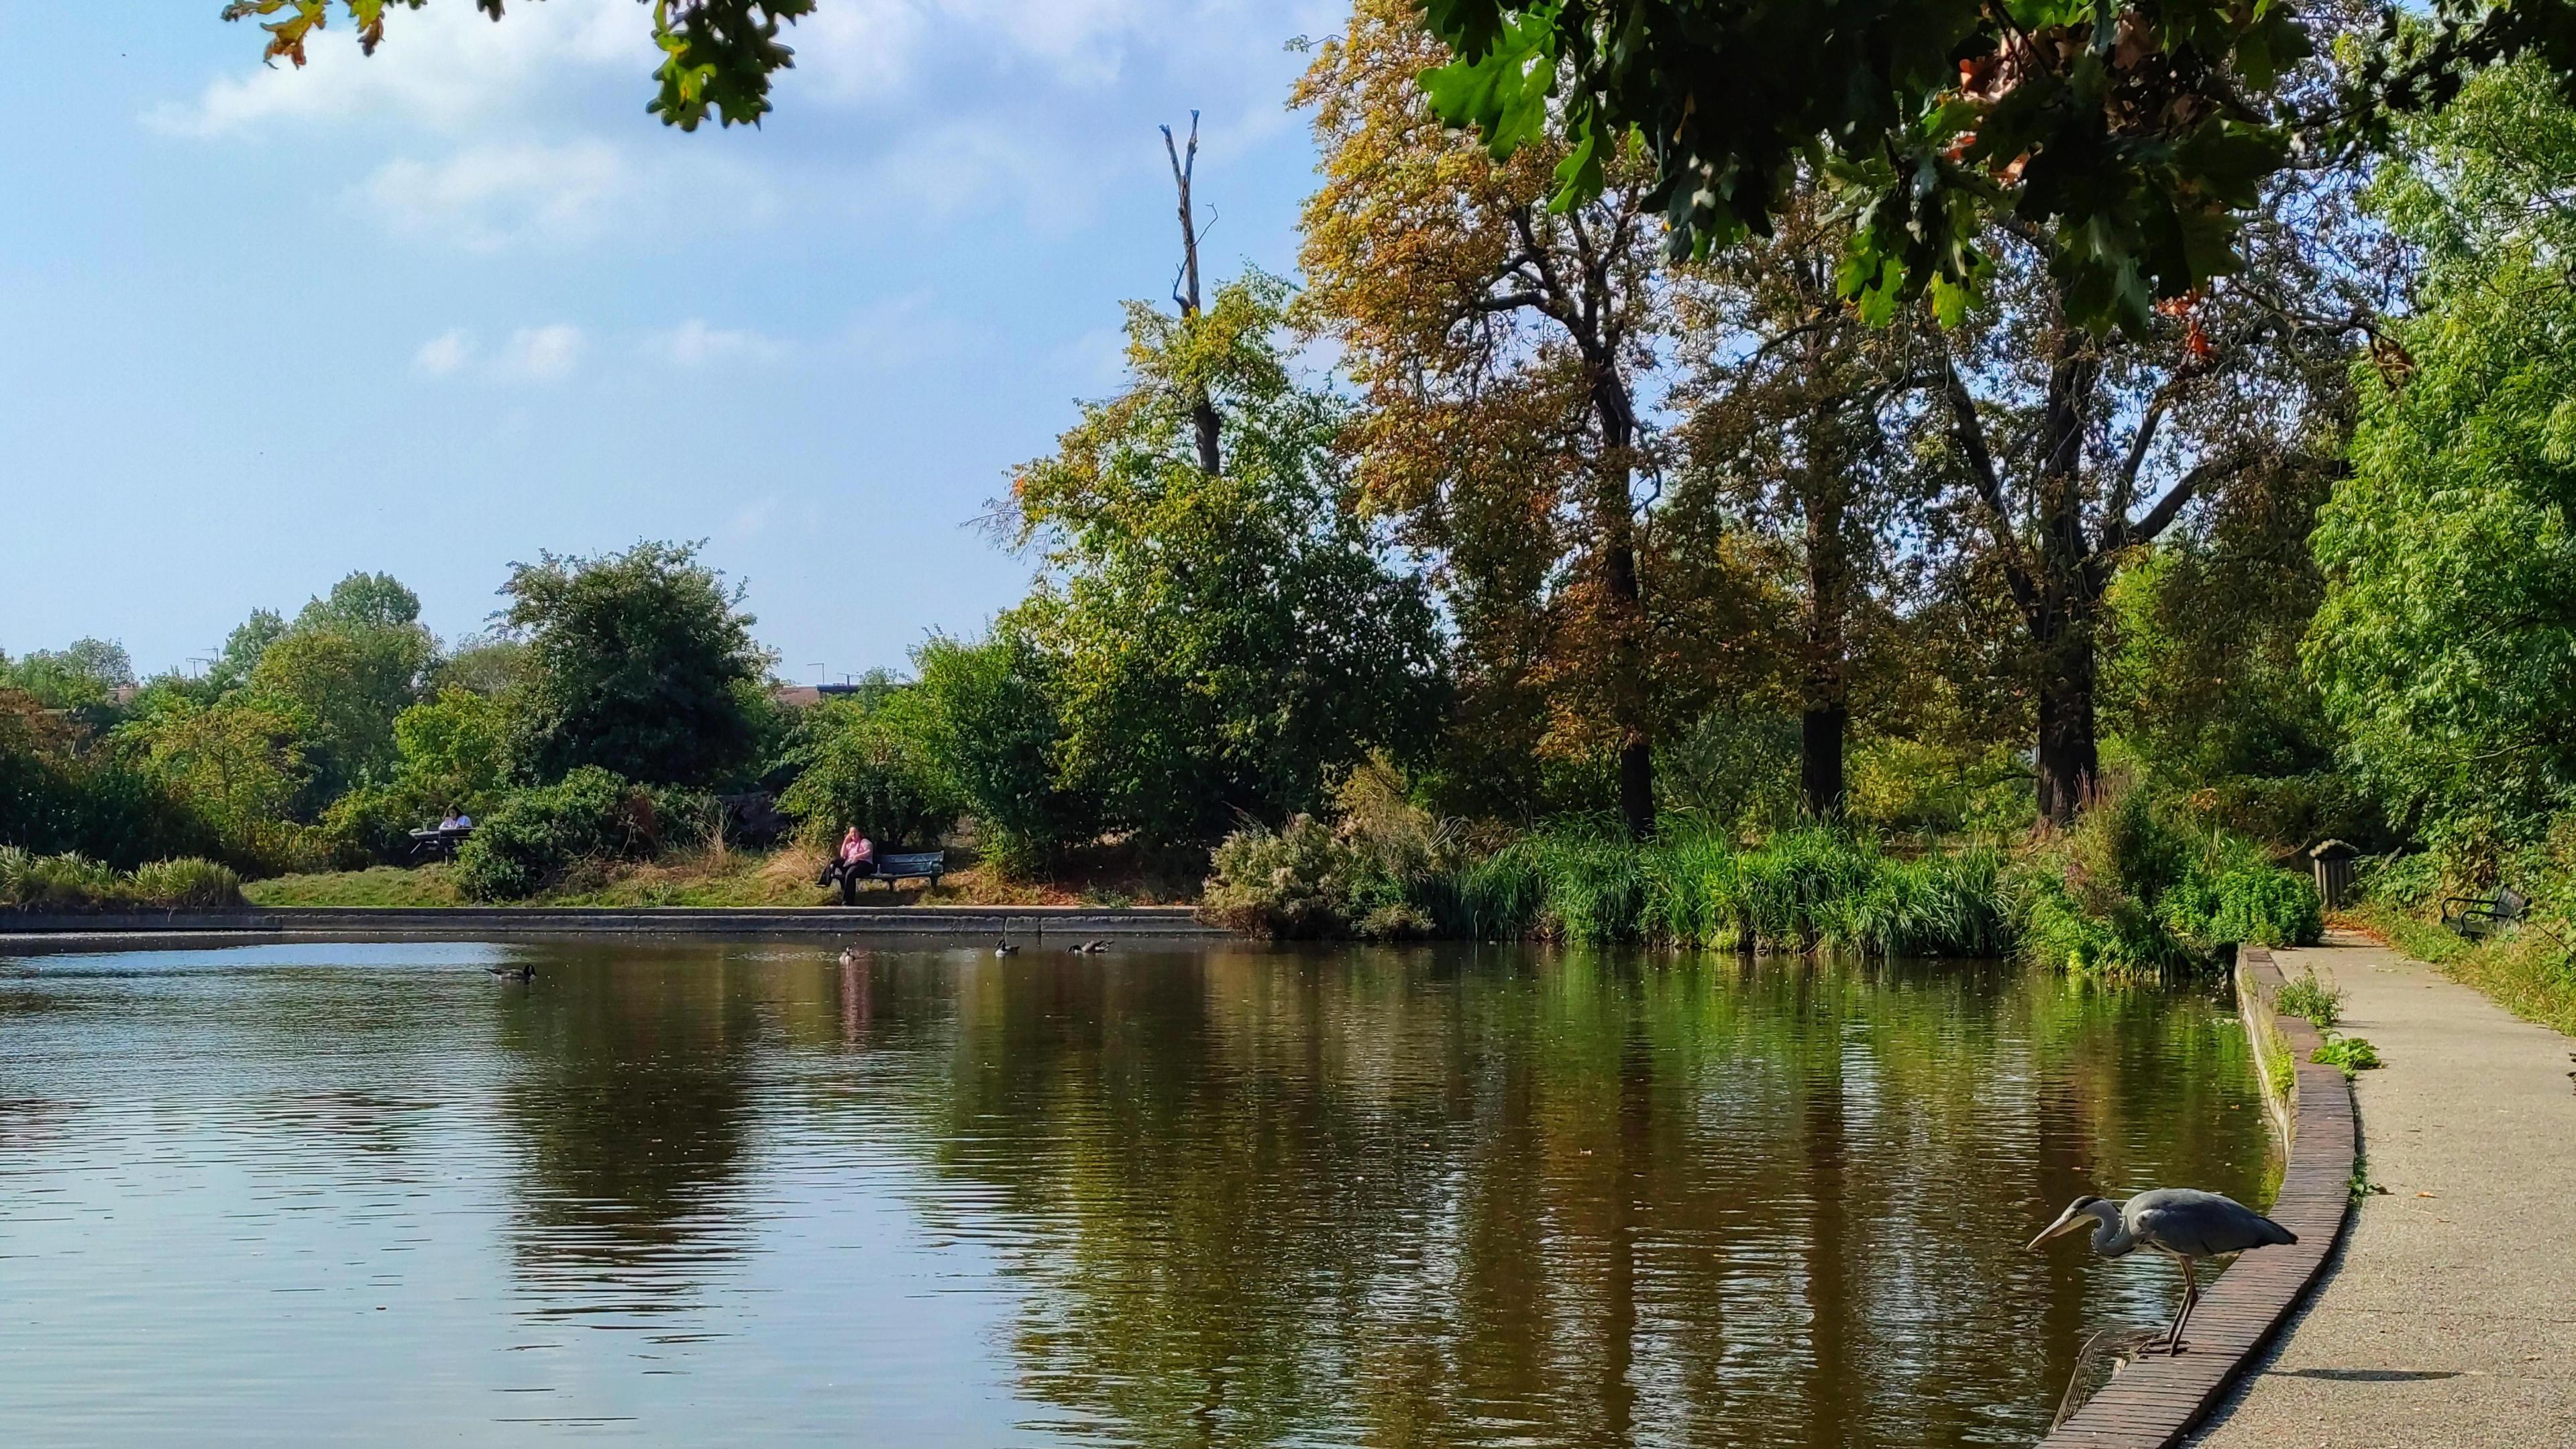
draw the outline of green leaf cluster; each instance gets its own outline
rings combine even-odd
[[[1425,0],[1423,21],[1455,54],[1422,78],[1433,109],[1450,124],[1478,128],[1500,156],[1551,130],[1570,148],[1559,206],[1599,193],[1599,155],[1619,143],[1645,147],[1658,169],[1654,194],[1679,250],[1703,255],[1746,234],[1769,235],[1801,162],[1821,163],[1843,189],[1858,221],[1841,285],[1875,319],[1926,293],[1946,324],[1956,324],[1987,265],[1976,238],[1997,222],[2039,235],[2074,321],[2145,333],[2157,302],[2190,297],[2243,264],[2238,235],[2267,182],[2291,163],[2294,137],[2310,145],[2368,137],[2390,114],[2438,106],[2478,69],[2521,54],[2540,55],[2558,76],[2576,76],[2576,6],[2561,0],[2503,6],[2444,0],[2427,22],[2357,43],[2339,106],[2302,116],[2290,79],[2316,48],[2303,8],[2284,1],[2185,0],[2134,9],[2091,0],[1805,0],[1676,0],[1640,6],[1571,0]]]
[[[2455,835],[2530,843],[2576,793],[2576,584],[2576,358],[2576,297],[2566,274],[2576,223],[2563,199],[2576,175],[2576,119],[2536,67],[2480,80],[2453,110],[2408,132],[2412,150],[2373,196],[2390,223],[2423,245],[2431,264],[2422,312],[2395,329],[2404,353],[2393,382],[2373,375],[2351,451],[2352,474],[2321,514],[2312,545],[2330,586],[2307,639],[2305,657],[2343,740],[2344,760],[2404,824],[2438,844]]]

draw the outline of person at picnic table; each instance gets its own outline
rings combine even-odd
[[[874,844],[855,827],[851,827],[846,832],[840,847],[839,858],[845,874],[857,877],[872,876],[875,871]]]
[[[470,815],[460,812],[454,817],[453,828],[460,830],[470,830],[474,823]]]
[[[436,828],[440,832],[450,831],[459,828],[459,818],[451,812],[440,820]]]

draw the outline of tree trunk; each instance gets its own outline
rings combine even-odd
[[[2051,824],[2070,824],[2091,802],[2100,776],[2094,701],[2098,667],[2096,643],[2101,593],[2093,561],[2087,560],[2067,576],[2048,579],[2042,605],[2031,623],[2039,676],[2036,693],[2037,735],[2035,757],[2037,809]]]
[[[1827,419],[1811,416],[1807,427],[1805,470],[1806,657],[1803,696],[1801,783],[1806,812],[1822,822],[1839,819],[1846,809],[1845,750],[1849,722],[1846,635],[1850,564],[1845,534],[1847,482],[1829,448]]]
[[[1619,795],[1622,823],[1632,840],[1650,839],[1656,828],[1652,728],[1644,635],[1645,622],[1634,538],[1631,447],[1635,438],[1626,399],[1615,380],[1605,377],[1595,387],[1605,446],[1596,521],[1602,537],[1606,601],[1613,640],[1612,719],[1619,736]]]
[[[1811,705],[1803,712],[1801,724],[1801,787],[1806,811],[1819,821],[1838,821],[1846,812],[1845,755],[1849,721],[1848,708],[1838,705],[1820,707]]]
[[[2070,651],[2066,661],[2073,667],[2044,681],[2037,698],[2038,732],[2036,759],[2038,810],[2052,824],[2070,824],[2090,802],[2098,783],[2099,765],[2095,728],[2092,651],[2089,643],[2079,651]]]
[[[2035,759],[2037,809],[2052,824],[2070,824],[2090,802],[2100,774],[2095,730],[2096,630],[2101,591],[2098,563],[2084,526],[2082,476],[2083,420],[2098,374],[2080,338],[2064,337],[2052,366],[2041,436],[2038,550],[2043,577],[2033,581],[2038,603],[2030,612],[2031,640],[2039,670]]]
[[[1170,127],[1162,128],[1171,162],[1178,198],[1178,213],[1184,245],[1182,272],[1175,286],[1175,300],[1185,322],[1201,316],[1202,301],[1198,239],[1192,196],[1196,152],[1198,147],[1198,115],[1194,110],[1186,155],[1178,150]],[[1211,477],[1221,474],[1220,418],[1210,398],[1202,391],[1192,401],[1191,413],[1199,465]]]

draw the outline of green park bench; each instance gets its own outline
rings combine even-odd
[[[828,862],[817,879],[817,885],[828,886],[837,884],[843,905],[856,905],[858,885],[866,881],[882,881],[891,892],[901,880],[921,879],[935,885],[945,872],[945,851],[931,852],[881,855],[876,859],[874,873],[861,875],[844,871],[838,859]]]

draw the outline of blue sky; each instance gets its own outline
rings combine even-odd
[[[0,532],[0,648],[16,654],[90,635],[123,640],[145,671],[190,667],[254,607],[292,609],[352,569],[390,570],[422,594],[429,624],[449,638],[481,627],[509,561],[661,538],[707,539],[709,560],[740,580],[787,678],[897,664],[927,630],[970,631],[1021,594],[1029,570],[969,526],[1015,462],[1046,450],[1081,398],[1117,385],[1119,301],[1168,292],[1178,231],[1157,124],[1205,111],[1199,195],[1220,217],[1206,244],[1217,270],[1292,267],[1296,205],[1313,183],[1311,141],[1284,98],[1303,61],[1284,42],[1335,28],[1340,8],[1296,0],[821,0],[764,128],[679,134],[644,114],[654,56],[637,0],[521,0],[497,27],[460,0],[396,14],[374,59],[335,26],[303,72],[262,70],[255,29],[219,22],[215,0],[34,7],[11,22],[21,75],[0,222],[0,450],[11,470]]]

